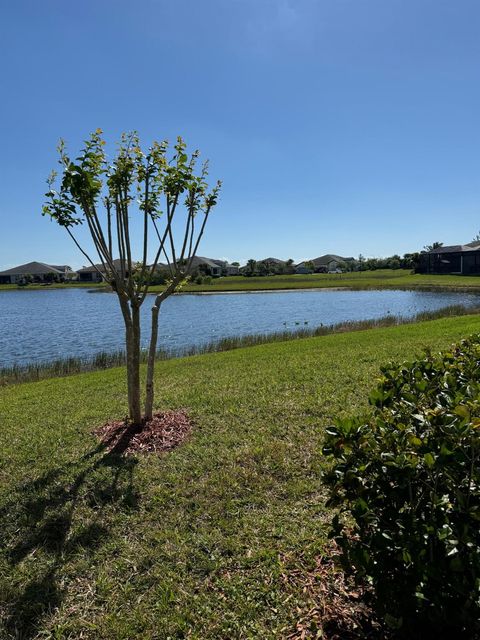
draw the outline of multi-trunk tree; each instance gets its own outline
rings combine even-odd
[[[57,172],[53,172],[48,180],[47,201],[43,208],[43,215],[48,215],[64,228],[89,263],[113,289],[117,295],[125,326],[129,419],[135,425],[152,418],[154,398],[154,373],[157,348],[159,313],[163,301],[178,289],[188,276],[209,216],[218,199],[220,181],[210,190],[207,183],[208,163],[204,163],[197,170],[198,150],[188,156],[184,141],[179,137],[169,158],[167,141],[153,143],[148,150],[142,151],[136,132],[123,135],[116,154],[109,162],[100,129],[90,135],[77,159],[70,159],[62,140],[58,147],[61,169],[57,188]],[[151,329],[148,349],[144,412],[142,417],[140,373],[141,347],[140,312],[154,277],[160,267],[169,273],[161,291],[155,296],[151,309]],[[75,229],[82,224],[88,228],[93,252],[81,243]],[[132,239],[140,234],[140,247]]]

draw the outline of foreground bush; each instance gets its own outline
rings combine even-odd
[[[328,431],[324,452],[333,457],[333,467],[327,476],[330,493],[329,506],[340,507],[331,532],[342,547],[345,566],[354,571],[358,579],[371,582],[375,606],[387,624],[405,637],[477,637],[480,627],[480,336],[475,335],[443,354],[433,355],[427,352],[423,358],[412,363],[385,366],[380,384],[369,399],[374,411],[367,417],[342,420]]]

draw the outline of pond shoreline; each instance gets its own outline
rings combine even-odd
[[[225,292],[183,292],[163,302],[160,319],[158,345],[165,351],[181,353],[220,341],[234,342],[245,339],[248,343],[252,335],[269,335],[314,328],[383,318],[387,316],[412,318],[421,313],[431,313],[455,305],[471,309],[480,307],[480,293],[428,291],[393,289],[356,289],[344,287],[314,288],[310,289]],[[98,353],[112,354],[124,348],[124,325],[116,296],[110,291],[110,295],[89,295],[109,292],[103,288],[61,291],[53,290],[48,296],[33,290],[28,293],[0,295],[0,314],[3,330],[0,335],[0,367],[21,366],[67,358],[95,358]],[[141,316],[141,347],[147,347],[150,333],[150,309],[154,298],[150,297],[144,306]],[[257,295],[239,295],[251,292]]]
[[[238,289],[211,291],[179,291],[172,295],[220,295],[245,294],[293,293],[312,292],[345,291],[359,292],[364,291],[392,291],[427,292],[450,293],[475,293],[480,294],[480,286],[468,286],[464,287],[443,285],[419,285],[415,286],[389,285],[377,285],[373,286],[341,286],[311,287],[276,289],[249,289],[251,290]],[[156,295],[161,292],[152,291],[148,295]]]
[[[271,333],[261,333],[227,338],[175,351],[158,350],[156,360],[161,361],[221,352],[273,343],[312,338],[334,334],[373,330],[404,325],[410,325],[447,318],[471,315],[480,315],[480,307],[472,308],[459,305],[446,307],[435,311],[421,312],[412,317],[387,315],[383,317],[363,320],[342,322],[330,325],[323,325]],[[78,357],[61,358],[43,362],[5,367],[0,367],[0,387],[29,382],[35,382],[45,379],[62,377],[124,366],[126,357],[123,349],[112,352],[100,352],[91,357],[84,358]],[[141,362],[146,362],[147,352],[142,349]]]
[[[199,296],[242,294],[253,294],[305,292],[346,291],[358,292],[363,291],[395,291],[454,293],[480,293],[480,285],[418,284],[383,284],[378,283],[372,284],[361,284],[328,286],[272,288],[258,289],[254,288],[250,289],[217,289],[212,291],[204,290],[197,291],[193,290],[178,291],[171,295],[178,296],[192,295]],[[91,284],[78,286],[38,286],[34,287],[0,286],[0,294],[4,292],[17,292],[22,291],[26,292],[51,291],[85,291],[89,293],[115,293],[110,287],[101,285],[93,288]],[[148,295],[158,295],[162,289],[148,291]]]

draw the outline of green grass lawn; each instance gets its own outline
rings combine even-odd
[[[101,283],[85,282],[71,282],[69,283],[60,283],[42,284],[38,283],[36,284],[29,284],[28,286],[20,287],[15,284],[0,284],[0,290],[10,291],[13,290],[47,290],[51,289],[80,288],[95,288],[101,286],[105,286]]]
[[[236,276],[213,279],[211,285],[203,285],[189,284],[182,290],[190,292],[205,292],[292,289],[345,287],[358,289],[373,288],[400,288],[435,287],[480,289],[480,276],[427,275],[413,274],[408,270],[388,270],[382,270],[336,274],[284,275],[248,278],[243,276]]]
[[[362,411],[383,362],[413,357],[427,344],[437,349],[480,329],[479,316],[463,316],[410,325],[278,343],[163,362],[157,364],[158,409],[187,407],[197,424],[189,441],[167,455],[122,459],[106,454],[90,431],[97,425],[125,414],[125,371],[117,369],[0,388],[0,505],[2,526],[0,572],[0,639],[143,639],[192,638],[199,639],[282,638],[295,629],[295,620],[312,606],[307,595],[281,578],[294,568],[309,568],[324,546],[330,513],[325,510],[321,474],[324,462],[320,450],[325,426],[337,417]]]

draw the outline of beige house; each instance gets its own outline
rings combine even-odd
[[[52,265],[34,261],[0,272],[0,284],[20,284],[25,282],[30,279],[35,282],[50,282],[55,280],[62,281],[71,280],[76,278],[76,273],[67,265]]]
[[[347,263],[355,261],[353,257],[344,257],[333,254],[327,254],[317,258],[299,263],[296,267],[296,273],[308,273],[312,270],[307,267],[308,263],[313,263],[315,273],[316,272],[334,272],[342,268]]]
[[[79,280],[82,282],[102,282],[103,280],[102,274],[105,274],[105,270],[102,264],[97,264],[94,266],[86,266],[82,268],[77,271]],[[120,269],[121,263],[121,259],[117,259],[113,261],[113,263],[116,269]]]

